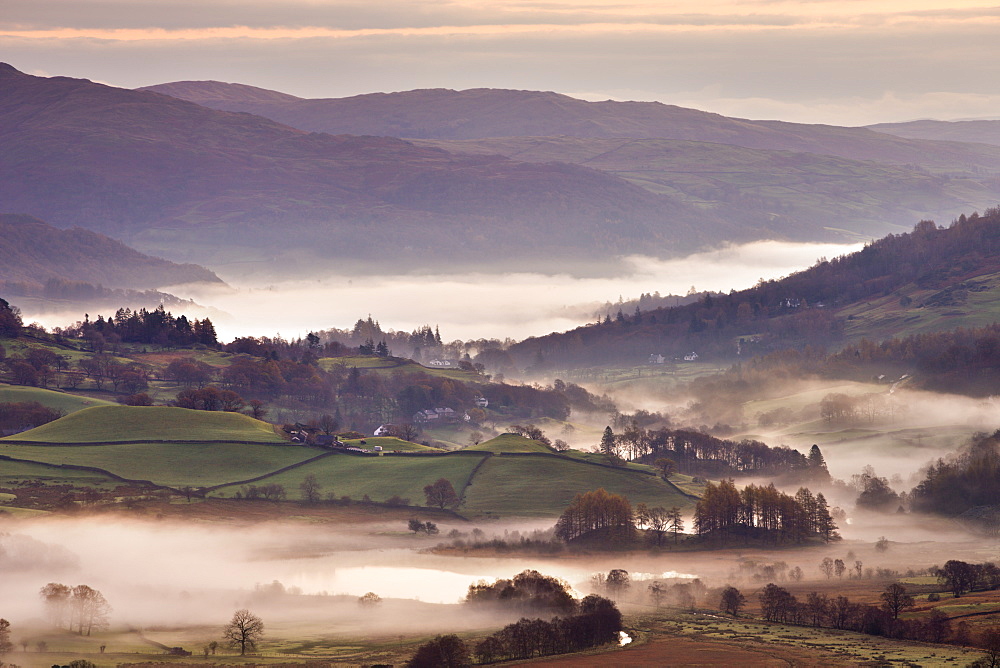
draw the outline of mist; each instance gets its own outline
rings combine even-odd
[[[210,316],[222,341],[239,336],[264,336],[303,337],[309,332],[333,327],[344,328],[370,313],[386,328],[407,332],[427,324],[439,325],[445,339],[509,338],[518,339],[570,329],[586,323],[603,303],[638,297],[641,293],[684,294],[693,286],[700,290],[725,291],[749,288],[759,280],[778,278],[813,265],[819,257],[833,257],[859,250],[860,244],[807,244],[766,241],[717,249],[667,261],[641,255],[618,258],[616,275],[556,273],[520,271],[501,275],[490,270],[463,273],[431,272],[400,275],[378,265],[346,272],[318,270],[314,279],[270,280],[230,268],[211,267],[232,287],[201,284],[160,287],[164,291],[196,302],[205,308],[184,309],[189,318]],[[37,321],[45,327],[64,326],[82,319],[84,305],[72,311],[24,313],[25,322]]]

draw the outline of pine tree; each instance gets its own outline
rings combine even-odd
[[[601,453],[608,457],[616,457],[617,453],[616,438],[610,426],[607,426],[603,433],[600,445],[600,449]]]

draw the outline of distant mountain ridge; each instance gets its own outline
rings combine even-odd
[[[629,252],[672,254],[689,251],[720,236],[754,237],[723,219],[633,185],[604,172],[566,164],[521,163],[497,156],[461,156],[391,138],[306,133],[258,116],[214,110],[156,92],[123,90],[67,77],[39,78],[0,65],[0,204],[3,211],[29,213],[59,225],[79,225],[120,238],[131,245],[171,257],[216,263],[256,256],[279,256],[282,269],[308,271],[312,262],[381,259],[425,263],[433,259],[475,265],[499,251],[515,262],[577,262]]]
[[[513,160],[538,163],[563,162],[600,170],[729,222],[731,232],[706,220],[706,229],[719,241],[728,234],[802,241],[859,241],[908,230],[915,219],[951,220],[964,212],[989,209],[1000,201],[1000,146],[910,139],[867,129],[740,119],[653,102],[588,102],[552,92],[482,89],[458,91],[437,89],[371,94],[335,99],[306,99],[241,84],[187,81],[144,88],[219,109],[257,114],[308,131],[403,137],[419,146],[439,148],[453,153],[484,156],[502,155]]]
[[[899,123],[885,123],[866,126],[873,131],[896,135],[904,138],[941,141],[974,142],[1000,146],[1000,120],[984,120],[950,121],[922,120]]]
[[[1000,168],[1000,152],[992,147],[954,145],[912,140],[868,129],[741,119],[655,102],[586,101],[553,92],[494,89],[425,89],[394,93],[375,93],[343,98],[305,99],[250,86],[212,81],[185,81],[144,87],[138,90],[156,91],[213,108],[257,114],[303,130],[342,134],[391,136],[412,139],[458,140],[509,137],[554,137],[668,139],[721,143],[748,148],[818,153],[859,160],[874,160],[896,164],[921,164],[944,168],[964,163]]]

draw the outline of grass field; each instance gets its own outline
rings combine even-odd
[[[88,446],[30,445],[0,444],[0,454],[22,459],[53,464],[68,464],[95,467],[131,480],[148,480],[157,484],[178,487],[188,485],[193,487],[212,486],[256,477],[316,456],[318,451],[287,445],[247,445],[234,443],[190,444],[169,443],[109,444]]]
[[[370,457],[336,454],[317,461],[267,478],[256,484],[282,484],[288,492],[290,498],[297,498],[299,485],[307,475],[314,475],[321,486],[321,494],[325,497],[332,493],[336,499],[346,495],[357,501],[367,494],[374,501],[384,501],[393,496],[408,498],[413,505],[423,505],[425,499],[423,488],[441,478],[447,478],[460,493],[473,469],[480,461],[480,457],[456,455],[428,457]],[[231,497],[241,489],[235,484],[213,491],[211,495]]]
[[[691,501],[655,477],[632,472],[585,464],[556,455],[541,455],[536,457],[492,457],[484,463],[466,492],[466,503],[458,510],[471,515],[490,513],[515,516],[557,516],[567,507],[576,494],[603,488],[610,492],[626,496],[633,505],[643,501],[651,506],[684,507],[691,505]]]
[[[482,442],[477,445],[470,445],[464,450],[488,452],[499,454],[507,452],[513,452],[522,453],[526,452],[551,453],[551,449],[540,442],[516,434],[506,433],[495,438]]]
[[[101,399],[89,398],[63,392],[27,386],[19,386],[0,383],[0,403],[15,402],[26,402],[35,401],[47,407],[62,411],[67,414],[72,413],[91,406],[113,406],[118,404]]]
[[[15,487],[30,482],[35,482],[46,485],[60,485],[83,486],[104,489],[112,488],[120,484],[118,481],[98,473],[60,469],[38,463],[6,461],[0,459],[0,487]],[[0,448],[0,454],[9,454],[5,448]]]
[[[434,448],[392,437],[367,437],[363,439],[343,440],[343,442],[348,446],[371,450],[376,446],[381,446],[384,452],[445,452],[437,448]]]
[[[391,357],[385,358],[370,356],[349,356],[345,357],[323,358],[318,361],[321,367],[328,370],[335,365],[341,365],[350,368],[354,367],[368,371],[374,371],[385,374],[390,374],[399,372],[410,373],[417,373],[469,382],[482,382],[484,378],[473,372],[465,371],[455,368],[441,368],[427,367],[408,359]]]
[[[198,411],[164,406],[136,407],[110,405],[87,408],[10,438],[10,440],[27,440],[42,443],[62,443],[83,442],[108,443],[136,440],[216,440],[251,441],[281,443],[283,439],[275,433],[272,425],[237,413]]]

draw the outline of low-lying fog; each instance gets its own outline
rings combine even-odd
[[[386,327],[407,332],[427,324],[438,325],[446,339],[511,338],[518,339],[572,328],[591,321],[593,312],[605,302],[638,297],[641,293],[686,294],[693,285],[699,290],[726,291],[751,287],[760,279],[778,278],[811,266],[821,257],[833,257],[859,250],[859,245],[829,244],[804,244],[767,241],[718,249],[668,261],[641,256],[621,257],[616,275],[599,274],[587,277],[552,273],[541,265],[536,272],[498,273],[494,268],[499,258],[483,258],[484,273],[451,273],[444,267],[406,275],[393,274],[391,262],[381,267],[376,262],[364,271],[338,274],[317,269],[315,279],[275,281],[244,274],[227,273],[227,268],[211,267],[234,288],[224,289],[201,285],[163,286],[163,290],[214,309],[186,315],[198,317],[210,316],[222,341],[246,335],[294,338],[322,329],[351,327],[357,319],[370,313]],[[47,327],[67,325],[82,318],[82,313],[54,312],[39,314],[25,312],[25,322],[37,321]]]
[[[997,542],[975,537],[946,520],[929,520],[904,515],[854,516],[840,527],[846,542],[795,550],[740,549],[702,552],[582,555],[560,558],[520,556],[507,558],[436,555],[422,550],[446,539],[401,535],[398,525],[338,526],[289,522],[253,526],[185,525],[163,521],[97,517],[8,520],[0,525],[0,598],[4,603],[3,615],[21,635],[44,627],[45,611],[37,591],[47,583],[86,584],[101,591],[113,608],[112,628],[221,627],[237,608],[248,607],[283,637],[301,637],[306,627],[317,633],[373,635],[456,631],[497,627],[509,621],[490,613],[455,605],[473,582],[508,577],[529,568],[567,580],[581,595],[592,592],[592,575],[620,567],[630,572],[634,581],[699,577],[710,587],[732,582],[756,589],[765,583],[746,579],[745,562],[784,562],[788,568],[800,566],[807,580],[823,578],[817,566],[824,557],[858,559],[870,568],[923,569],[956,557],[978,562],[997,559]],[[622,603],[626,608],[649,607],[645,582],[638,582]],[[370,590],[384,599],[376,614],[359,606],[356,598]],[[883,535],[892,542],[888,552],[875,551],[873,542]],[[504,527],[486,525],[487,534],[503,535]],[[455,527],[468,532],[474,525],[455,523]]]

